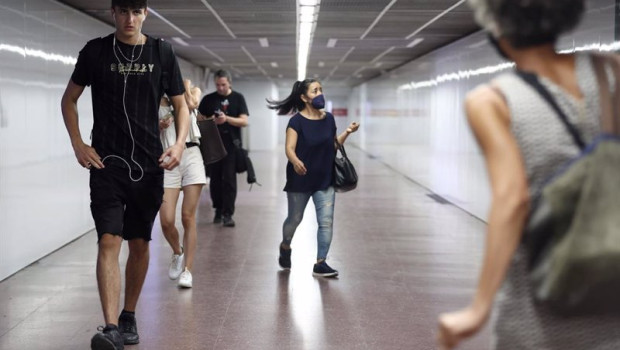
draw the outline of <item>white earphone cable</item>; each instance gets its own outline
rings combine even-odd
[[[124,75],[123,80],[124,80],[123,93],[123,108],[125,115],[131,140],[132,140],[132,149],[130,157],[131,161],[138,166],[141,174],[137,179],[134,179],[132,175],[132,170],[130,164],[123,158],[117,155],[109,155],[103,158],[102,163],[108,158],[117,158],[123,161],[127,166],[129,170],[129,178],[134,182],[140,181],[144,175],[144,170],[134,158],[135,146],[135,141],[128,114],[127,112],[125,100],[128,75],[132,64],[140,58],[143,51],[144,43],[141,46],[140,52],[137,58],[134,59],[134,55],[135,49],[139,42],[142,36],[140,31],[137,41],[132,50],[132,60],[127,59],[120,48],[116,43],[116,35],[114,35],[113,44],[113,53],[117,60],[119,65],[117,68],[120,73]],[[129,69],[124,68],[121,70],[120,66],[123,64],[117,54],[117,48],[123,58],[128,61]]]

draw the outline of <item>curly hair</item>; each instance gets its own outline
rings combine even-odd
[[[562,34],[573,29],[578,24],[585,9],[584,0],[469,0],[469,5],[474,11],[475,18],[478,24],[497,38],[502,37],[507,39],[514,47],[519,48],[551,43],[555,43],[558,37]]]

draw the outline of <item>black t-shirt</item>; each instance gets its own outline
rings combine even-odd
[[[231,93],[227,96],[220,95],[216,92],[204,96],[199,105],[198,109],[201,114],[208,117],[214,114],[215,110],[219,110],[231,117],[239,117],[239,115],[244,114],[249,115],[248,109],[243,95],[235,91],[231,91]],[[241,135],[240,128],[226,123],[217,126],[219,130],[224,142],[236,139],[241,140]]]
[[[135,141],[135,148],[133,158],[147,173],[162,173],[158,160],[163,152],[159,135],[158,112],[161,97],[164,92],[169,96],[183,95],[184,91],[181,73],[174,52],[167,42],[161,43],[168,46],[169,50],[161,50],[170,55],[164,62],[168,62],[168,89],[164,91],[162,77],[162,66],[160,58],[160,44],[157,39],[148,36],[145,45],[128,45],[116,40],[116,48],[113,44],[114,33],[106,37],[90,40],[80,52],[71,80],[76,84],[82,86],[91,86],[94,122],[92,132],[92,146],[102,158],[111,155],[122,157],[128,162],[133,170],[139,168],[131,159],[133,145],[132,136]],[[116,157],[106,158],[104,164],[126,168],[126,164]],[[136,62],[130,63],[132,52]]]

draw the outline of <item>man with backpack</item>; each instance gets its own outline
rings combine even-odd
[[[170,44],[141,33],[142,25],[147,16],[147,0],[111,0],[111,13],[117,30],[108,36],[91,40],[80,52],[75,68],[62,99],[62,110],[64,119],[78,163],[90,172],[91,209],[98,236],[97,281],[106,326],[91,339],[91,349],[123,349],[125,344],[139,344],[135,314],[136,306],[147,273],[152,226],[163,199],[163,171],[173,169],[179,164],[185,145],[189,122],[188,110],[184,98],[184,88],[180,70]],[[176,143],[164,151],[159,137],[158,114],[159,101],[164,92],[168,95],[177,113],[175,120],[177,134]],[[83,141],[78,122],[77,102],[86,86],[91,86],[94,121],[90,146]],[[129,253],[126,269],[124,304],[123,310],[119,316],[121,280],[118,260],[123,239],[128,241]]]

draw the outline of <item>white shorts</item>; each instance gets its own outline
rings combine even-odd
[[[193,146],[195,147],[190,147],[184,150],[180,164],[172,170],[164,170],[164,188],[172,188],[179,189],[188,185],[201,184],[206,184],[206,178],[204,165],[199,146]]]

